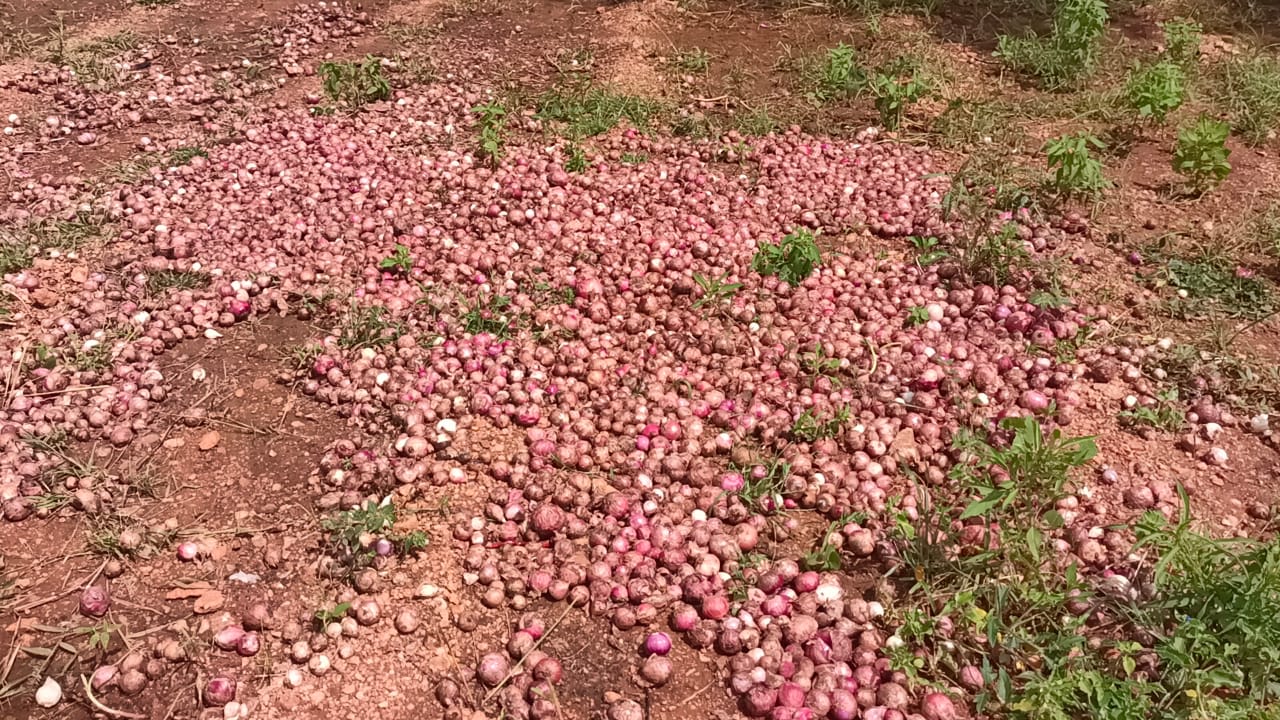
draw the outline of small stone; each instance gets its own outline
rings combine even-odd
[[[199,449],[202,451],[207,451],[211,450],[219,444],[221,439],[220,434],[216,431],[209,431],[200,437],[198,444]]]

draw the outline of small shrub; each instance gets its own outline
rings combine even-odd
[[[495,101],[491,101],[474,107],[470,110],[477,115],[480,128],[480,133],[478,150],[479,154],[492,162],[496,162],[503,155],[504,139],[503,135],[507,110],[502,104]]]
[[[1267,141],[1280,125],[1280,59],[1264,55],[1231,60],[1222,66],[1218,80],[1214,85],[1216,99],[1227,114],[1234,128],[1250,144],[1257,145]]]
[[[1108,19],[1107,4],[1102,0],[1062,0],[1056,9],[1051,33],[1046,36],[1016,37],[1004,35],[999,37],[996,56],[1016,71],[1034,76],[1048,89],[1055,90],[1062,89],[1091,73],[1096,64],[1106,23]]]
[[[368,103],[388,99],[391,94],[391,86],[384,74],[380,58],[368,56],[360,62],[334,61],[322,63],[317,69],[322,79],[324,92],[330,100],[343,103],[353,108],[358,108]]]
[[[1219,185],[1230,173],[1231,166],[1228,160],[1231,151],[1224,146],[1230,132],[1228,123],[1203,116],[1193,126],[1183,129],[1179,133],[1172,160],[1172,169],[1187,179],[1193,191],[1200,194]]]
[[[1084,131],[1070,135],[1066,135],[1050,140],[1045,147],[1049,169],[1053,171],[1052,184],[1059,193],[1066,195],[1089,195],[1094,194],[1110,185],[1102,173],[1102,163],[1092,155],[1091,149],[1102,151],[1106,146],[1094,136]]]
[[[763,275],[774,275],[791,285],[797,285],[804,281],[821,261],[821,253],[811,232],[802,229],[787,235],[778,243],[762,245],[752,260],[752,270]]]
[[[1136,112],[1139,118],[1153,120],[1158,123],[1163,123],[1168,115],[1182,105],[1186,94],[1185,75],[1181,67],[1173,61],[1165,60],[1148,65],[1136,67],[1130,75],[1125,88],[1125,97],[1130,108]]]
[[[906,108],[928,95],[930,91],[929,84],[913,69],[906,67],[906,62],[900,59],[889,67],[879,70],[870,78],[869,87],[874,98],[875,106],[885,127],[892,130],[899,128]]]
[[[828,102],[853,96],[866,85],[866,74],[859,65],[855,49],[842,43],[833,48],[828,49],[817,69],[813,80],[814,88],[809,95],[818,102]]]
[[[1202,34],[1202,28],[1200,24],[1194,21],[1179,18],[1161,24],[1164,37],[1164,56],[1169,60],[1185,68],[1195,64],[1199,56],[1199,50]]]

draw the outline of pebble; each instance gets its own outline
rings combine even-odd
[[[217,431],[209,431],[199,438],[198,446],[201,451],[208,451],[213,449],[220,443],[221,437]]]

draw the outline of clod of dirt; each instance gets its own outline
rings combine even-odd
[[[201,451],[209,451],[216,447],[220,443],[221,439],[220,433],[216,431],[209,431],[201,436],[198,442],[198,446]]]

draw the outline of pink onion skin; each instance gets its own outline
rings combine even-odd
[[[952,700],[945,694],[938,692],[931,692],[924,696],[920,705],[920,713],[927,720],[956,720],[958,716],[956,708]]]
[[[227,676],[215,676],[207,682],[204,692],[204,700],[206,705],[213,706],[224,706],[235,699],[237,684],[235,680]]]
[[[92,585],[85,588],[81,595],[79,606],[80,613],[88,617],[96,618],[104,616],[110,608],[110,595],[106,587],[99,585]]]
[[[660,632],[649,633],[644,642],[645,652],[649,654],[664,655],[670,652],[672,645],[670,637],[666,633]]]

